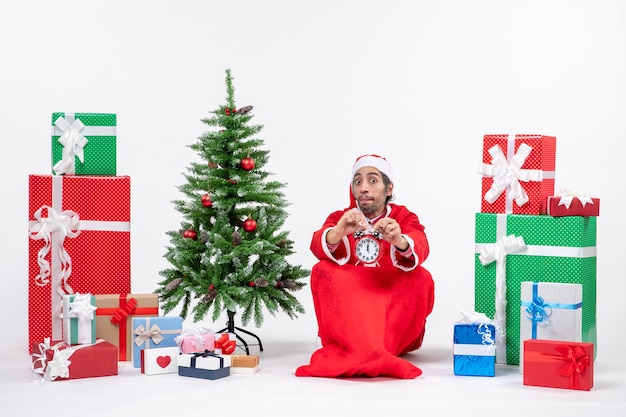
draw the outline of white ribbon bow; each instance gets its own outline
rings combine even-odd
[[[54,165],[53,169],[56,175],[61,175],[74,172],[75,156],[82,162],[84,162],[84,148],[88,141],[82,133],[85,126],[79,119],[75,119],[71,124],[61,116],[53,123],[63,132],[57,141],[63,145],[62,155],[62,159]]]
[[[134,342],[137,346],[141,346],[145,342],[151,339],[156,345],[160,344],[164,337],[161,334],[161,330],[157,324],[153,324],[150,329],[146,329],[143,325],[139,325],[134,331],[135,336]]]
[[[587,203],[594,204],[593,200],[585,194],[575,190],[563,189],[565,190],[560,190],[558,194],[560,198],[558,206],[565,206],[568,210],[574,198],[578,198],[584,208]]]
[[[72,363],[69,359],[74,353],[80,349],[86,348],[104,342],[104,339],[97,339],[95,343],[84,344],[72,346],[64,342],[59,342],[53,346],[50,345],[50,338],[45,338],[43,343],[38,344],[39,353],[36,353],[34,348],[32,355],[34,359],[31,366],[36,376],[41,378],[40,382],[51,382],[59,377],[66,378],[70,377],[69,367]],[[47,356],[46,351],[53,350],[53,356],[51,360],[47,362]]]
[[[501,332],[495,324],[486,314],[473,311],[471,312],[461,311],[462,317],[457,323],[462,324],[479,324],[477,331],[481,336],[483,345],[493,345],[495,341],[490,330],[487,326],[488,323],[494,325],[496,331],[496,335]]]
[[[79,322],[83,323],[89,321],[93,321],[93,313],[97,308],[91,304],[91,294],[85,294],[75,293],[73,300],[69,305],[69,310],[67,313],[69,318],[78,318]]]
[[[39,343],[37,347],[40,353],[36,353],[34,348],[33,351],[32,356],[34,359],[31,366],[33,371],[38,374],[43,376],[45,368],[46,362],[46,351],[50,349],[50,338],[45,338],[43,343]]]
[[[65,378],[69,378],[69,367],[71,363],[68,358],[73,354],[73,350],[69,349],[70,346],[63,342],[59,342],[53,346],[50,345],[50,338],[45,338],[43,343],[38,344],[39,353],[36,353],[34,349],[32,355],[35,359],[31,365],[33,372],[41,377],[41,382],[50,382],[59,377]],[[53,358],[47,362],[46,352],[53,349]],[[67,349],[60,349],[65,346]]]
[[[473,311],[472,312],[462,311],[461,310],[462,318],[456,323],[463,324],[489,323],[492,323],[492,321],[486,314]]]
[[[44,239],[44,246],[38,251],[38,263],[40,272],[35,279],[36,284],[40,286],[46,286],[50,281],[49,277],[51,273],[50,263],[45,259],[50,250],[52,245],[51,240],[52,233],[57,233],[58,237],[57,246],[59,258],[61,262],[62,282],[63,287],[68,289],[68,294],[73,292],[67,284],[67,280],[71,274],[71,258],[63,246],[64,241],[66,237],[72,238],[77,237],[80,233],[79,215],[71,210],[66,210],[58,213],[51,207],[47,206],[43,206],[34,213],[36,222],[32,224],[29,231],[31,239],[38,240]],[[43,217],[42,213],[45,208],[47,211],[47,217]]]
[[[508,198],[515,201],[519,207],[528,202],[529,198],[527,194],[519,182],[539,181],[543,181],[543,171],[532,169],[520,169],[532,150],[530,146],[523,142],[509,163],[501,149],[498,145],[491,147],[488,151],[492,158],[492,164],[480,164],[478,172],[487,177],[493,177],[493,183],[490,189],[485,194],[484,199],[491,204],[494,203],[503,192],[508,189],[509,194]]]
[[[497,361],[506,363],[506,342],[505,338],[506,330],[506,255],[524,250],[527,247],[522,236],[509,235],[503,237],[493,244],[486,245],[480,252],[479,259],[483,266],[487,265],[492,262],[496,261],[496,287],[494,320],[496,328],[502,331],[497,331],[496,340],[496,347],[498,356]]]
[[[52,360],[48,361],[45,373],[45,379],[50,380],[54,380],[58,377],[65,378],[69,378],[69,366],[71,365],[70,356],[75,352],[70,349],[66,349],[60,350],[55,347],[53,356]]]
[[[215,334],[211,329],[200,327],[202,328],[188,328],[182,331],[182,333],[174,338],[175,342],[179,348],[183,345],[182,344],[186,337],[192,337],[191,341],[195,348],[203,348],[205,344],[206,340],[205,335],[210,334]]]

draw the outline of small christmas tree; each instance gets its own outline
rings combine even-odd
[[[226,70],[226,104],[211,112],[211,116],[201,121],[213,129],[199,137],[197,143],[188,146],[198,153],[203,163],[192,162],[184,175],[187,182],[178,188],[187,198],[173,201],[176,209],[183,217],[180,230],[167,232],[171,243],[164,256],[172,265],[159,273],[163,278],[156,292],[160,297],[163,311],[167,313],[182,303],[181,317],[186,318],[192,312],[194,322],[202,320],[212,308],[212,319],[214,323],[225,310],[228,314],[230,332],[234,326],[232,322],[235,312],[240,311],[242,324],[247,325],[252,318],[258,328],[263,322],[263,306],[274,316],[277,311],[282,311],[292,319],[305,310],[292,293],[306,286],[300,279],[309,275],[310,271],[291,265],[285,258],[295,252],[287,231],[281,231],[287,216],[285,208],[288,204],[281,190],[286,184],[267,180],[270,174],[262,169],[267,163],[269,152],[261,149],[264,142],[256,136],[264,126],[248,124],[253,117],[251,105],[237,109],[230,70]]]

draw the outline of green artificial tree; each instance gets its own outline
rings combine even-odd
[[[202,162],[192,162],[183,175],[187,182],[177,187],[186,198],[172,201],[176,209],[183,217],[180,230],[167,232],[171,242],[164,256],[172,266],[158,273],[164,278],[157,289],[165,315],[180,305],[183,319],[193,313],[193,322],[201,321],[212,310],[213,323],[226,311],[228,317],[227,328],[219,330],[233,332],[237,329],[255,337],[263,350],[260,339],[252,333],[234,326],[234,314],[239,311],[244,327],[252,318],[257,328],[264,322],[264,309],[274,316],[276,312],[283,312],[293,319],[300,313],[304,313],[304,308],[292,292],[302,289],[306,284],[302,281],[311,271],[290,264],[286,258],[295,252],[288,232],[281,229],[287,217],[286,208],[288,204],[282,191],[284,183],[269,180],[270,173],[264,170],[270,153],[262,148],[264,141],[256,136],[264,126],[251,124],[253,106],[236,107],[233,83],[230,70],[226,70],[226,104],[211,112],[211,116],[201,121],[212,128],[203,134],[189,147],[198,153]],[[238,339],[247,346],[245,341],[237,334]]]

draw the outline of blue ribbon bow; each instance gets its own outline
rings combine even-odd
[[[537,327],[539,323],[547,326],[551,324],[549,318],[553,309],[567,309],[574,310],[582,307],[582,302],[574,304],[560,303],[546,303],[542,297],[538,295],[538,282],[533,282],[532,291],[532,302],[521,301],[521,305],[526,307],[526,318],[532,321],[532,328],[531,339],[537,339]]]

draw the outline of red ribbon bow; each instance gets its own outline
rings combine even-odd
[[[229,333],[223,333],[219,338],[215,340],[215,349],[221,349],[223,354],[229,354],[235,351],[236,347],[236,341],[231,339]]]
[[[117,325],[123,320],[125,320],[128,315],[133,313],[136,307],[138,302],[135,298],[131,297],[126,303],[123,307],[119,308],[113,315],[110,320],[113,324]]]
[[[560,345],[554,349],[562,355],[561,360],[567,361],[558,371],[559,375],[570,379],[570,383],[573,388],[579,388],[579,375],[582,374],[590,363],[590,358],[581,346],[574,346]]]

